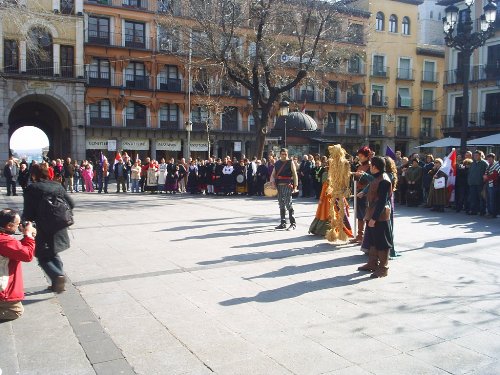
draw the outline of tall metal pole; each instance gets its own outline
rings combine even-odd
[[[467,147],[468,130],[469,122],[469,90],[470,68],[470,59],[472,55],[472,50],[463,50],[463,62],[462,66],[463,72],[462,71],[463,87],[462,106],[460,140],[460,152],[462,155],[466,153]]]
[[[287,123],[286,119],[287,121],[287,116],[285,116],[284,119],[284,148],[288,147],[287,146]]]
[[[190,145],[191,139],[190,141],[191,123],[191,100],[192,78],[191,70],[192,58],[192,33],[191,36],[189,44],[189,49],[188,72],[188,119],[186,123],[188,124],[187,127],[187,140],[186,157],[185,155],[186,160],[188,160],[190,156]]]

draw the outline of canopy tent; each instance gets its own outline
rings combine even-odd
[[[460,145],[460,139],[458,138],[446,137],[448,138],[443,138],[426,144],[415,147],[416,148],[430,148],[449,147],[459,147]]]
[[[500,145],[500,133],[496,133],[498,134],[495,134],[479,138],[467,141],[467,145],[474,146],[485,146],[489,145],[492,146],[496,145]]]

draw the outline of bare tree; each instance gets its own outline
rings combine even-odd
[[[178,18],[175,11],[163,13],[157,18],[159,23],[173,27],[185,36],[184,40],[189,40],[188,48],[192,52],[195,64],[221,66],[226,77],[248,90],[251,103],[251,111],[255,122],[257,146],[257,155],[262,156],[266,136],[280,98],[308,77],[312,78],[335,70],[359,50],[352,44],[362,31],[362,25],[353,28],[348,22],[349,9],[342,3],[338,2],[331,3],[317,0],[183,0],[182,7],[188,18]]]

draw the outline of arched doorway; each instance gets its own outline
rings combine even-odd
[[[49,142],[48,158],[54,158],[71,156],[71,138],[70,134],[71,124],[71,118],[69,113],[65,106],[60,101],[53,97],[48,95],[29,95],[22,98],[16,102],[9,114],[9,142],[12,135],[16,130],[25,126],[34,126],[40,129],[47,135]]]
[[[27,160],[29,162],[32,160],[41,161],[48,151],[50,143],[46,134],[39,128],[32,126],[23,126],[14,131],[10,139],[10,149],[13,155],[18,158]]]

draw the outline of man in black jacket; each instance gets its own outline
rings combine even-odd
[[[15,196],[17,195],[16,190],[16,182],[18,174],[18,168],[16,164],[12,159],[9,159],[6,164],[4,168],[3,175],[5,177],[6,181],[7,192],[7,196],[10,196],[11,194]]]
[[[57,293],[64,292],[65,278],[63,268],[63,263],[58,253],[71,247],[67,228],[63,228],[51,234],[38,225],[35,241],[35,255],[40,266],[49,277],[52,282],[51,290]],[[46,165],[37,164],[32,166],[31,171],[31,176],[34,182],[28,186],[24,194],[24,199],[23,220],[41,222],[39,209],[40,203],[45,195],[50,195],[63,198],[72,210],[74,206],[74,202],[61,184],[54,181],[49,180],[49,173]],[[44,227],[49,227],[47,222]],[[48,219],[44,217],[44,222]]]

